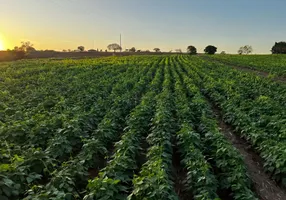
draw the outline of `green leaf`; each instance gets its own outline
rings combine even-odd
[[[3,200],[10,200],[8,198],[2,195],[0,195],[0,199]]]

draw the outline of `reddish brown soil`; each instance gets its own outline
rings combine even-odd
[[[219,126],[222,132],[229,141],[233,144],[243,157],[246,167],[247,167],[249,176],[253,183],[255,192],[256,192],[260,200],[286,200],[286,194],[285,190],[278,186],[275,181],[271,179],[270,175],[264,172],[263,167],[263,161],[259,155],[253,150],[251,146],[247,141],[235,134],[234,129],[229,125],[225,123],[222,119],[220,111],[217,107],[212,107],[215,113],[219,122]]]

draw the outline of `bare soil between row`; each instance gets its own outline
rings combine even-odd
[[[216,106],[212,105],[212,108],[216,116],[221,131],[224,135],[240,153],[243,157],[246,166],[248,171],[249,176],[253,183],[254,190],[258,196],[260,200],[286,200],[286,194],[285,190],[278,185],[274,180],[272,180],[271,176],[264,171],[263,166],[263,161],[261,157],[257,154],[248,142],[244,139],[240,137],[235,133],[234,128],[230,125],[225,123],[222,119],[222,115],[220,109]]]

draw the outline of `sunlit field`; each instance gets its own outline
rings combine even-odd
[[[257,76],[253,73],[237,70],[223,64],[214,63],[201,56],[179,55],[171,55],[110,57],[93,59],[71,60],[25,60],[13,62],[0,63],[0,141],[0,163],[1,180],[0,197],[11,200],[22,199],[28,200],[51,199],[128,199],[189,199],[220,199],[223,193],[226,197],[221,199],[252,200],[257,199],[257,191],[251,186],[255,182],[255,188],[261,188],[266,181],[269,187],[269,179],[261,179],[261,173],[257,177],[248,170],[249,160],[245,160],[235,142],[227,138],[225,128],[231,125],[238,136],[245,138],[244,142],[248,149],[255,149],[265,163],[264,168],[251,162],[252,167],[257,171],[267,171],[278,184],[285,184],[285,162],[281,161],[286,157],[285,128],[285,113],[286,91],[285,86],[267,78]],[[217,109],[221,110],[221,118],[218,117]],[[282,195],[278,192],[272,195]],[[257,178],[262,182],[256,183]]]
[[[286,17],[286,0],[208,1],[182,0],[178,1],[90,0],[0,0],[0,200],[286,200]]]

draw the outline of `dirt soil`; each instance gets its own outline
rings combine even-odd
[[[88,175],[89,173],[88,177],[89,179],[93,179],[98,176],[99,173],[99,169],[95,168],[91,168],[89,169],[88,170]]]
[[[253,183],[254,189],[260,200],[286,200],[286,194],[285,190],[277,185],[275,181],[271,179],[270,175],[264,172],[263,165],[263,161],[261,157],[254,151],[249,143],[245,139],[241,138],[235,133],[233,128],[222,120],[222,117],[219,108],[213,107],[215,113],[219,122],[219,126],[222,132],[225,136],[237,149],[241,154],[243,156],[245,164],[247,168],[249,176]]]
[[[172,159],[174,178],[174,188],[176,193],[179,197],[180,200],[192,200],[193,198],[192,194],[189,190],[188,192],[185,184],[184,183],[185,178],[186,180],[187,174],[187,170],[181,165],[180,161],[182,158],[182,157],[177,147],[175,147],[177,146],[173,147],[173,155]]]
[[[201,57],[204,59],[213,62],[226,65],[236,69],[248,72],[254,73],[259,76],[264,77],[268,77],[269,75],[269,73],[267,72],[255,69],[250,68],[252,67],[246,66],[242,66],[231,63],[226,62],[217,60],[216,59],[203,56]],[[272,80],[282,83],[286,83],[286,77],[284,77],[278,76],[280,77],[276,77]]]

